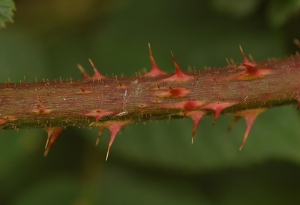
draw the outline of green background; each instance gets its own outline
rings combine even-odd
[[[241,120],[229,135],[226,130],[232,119],[230,116],[221,116],[214,127],[212,124],[212,117],[205,117],[201,122],[195,137],[195,143],[191,145],[192,120],[188,119],[130,124],[118,135],[110,152],[109,160],[105,163],[105,155],[109,138],[109,131],[105,131],[98,147],[94,146],[97,135],[97,129],[68,128],[62,133],[46,158],[42,157],[47,132],[39,130],[0,131],[0,204],[69,204],[80,205],[103,204],[234,204],[298,204],[300,200],[300,122],[295,105],[271,109],[259,116],[242,151],[238,151],[246,124]],[[0,30],[0,80],[18,82],[26,76],[26,80],[67,78],[82,79],[81,75],[76,66],[77,62],[82,64],[91,75],[92,71],[87,59],[91,58],[102,74],[130,76],[143,69],[150,69],[147,43],[150,41],[157,64],[164,70],[170,72],[174,70],[170,52],[172,50],[183,70],[190,66],[202,69],[206,66],[219,67],[226,66],[225,58],[232,58],[238,62],[242,62],[238,46],[242,45],[245,52],[253,55],[256,61],[262,61],[271,57],[282,58],[294,53],[298,49],[291,40],[300,36],[299,0],[280,1],[246,0],[213,0],[209,1],[183,0],[146,1],[128,0],[87,0],[83,1],[63,0],[17,0],[14,24],[7,24],[6,28]]]

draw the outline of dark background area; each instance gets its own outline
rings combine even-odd
[[[191,145],[192,120],[188,119],[140,123],[129,125],[118,135],[110,152],[109,160],[104,162],[110,133],[105,131],[98,147],[94,146],[97,135],[97,129],[67,128],[60,136],[47,157],[42,157],[47,132],[40,130],[0,131],[0,204],[68,204],[81,205],[104,204],[246,204],[298,204],[300,200],[300,121],[295,105],[271,109],[259,116],[242,151],[238,150],[244,133],[245,123],[241,120],[229,135],[225,132],[233,117],[221,116],[216,125],[212,127],[212,116],[205,117],[200,124],[193,145]],[[242,61],[238,46],[242,45],[245,52],[252,55],[256,61],[263,61],[269,58],[282,58],[295,53],[299,49],[292,42],[293,38],[299,38],[300,34],[299,0],[280,1],[248,0],[213,0],[209,1],[183,0],[172,1],[98,0],[75,1],[69,0],[17,0],[16,5],[15,22],[0,30],[0,80],[18,82],[25,76],[28,82],[35,79],[82,78],[76,64],[81,63],[88,72],[93,73],[87,58],[92,59],[102,74],[130,76],[144,69],[150,69],[147,43],[150,41],[157,64],[164,70],[170,72],[174,70],[170,52],[173,51],[180,66],[185,70],[190,66],[200,70],[206,66],[217,67],[226,66],[225,58],[232,58],[238,62]]]

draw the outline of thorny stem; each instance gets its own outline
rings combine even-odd
[[[193,71],[183,75],[190,77],[175,78],[174,75],[162,73],[154,77],[139,76],[127,78],[105,78],[100,74],[101,78],[79,81],[69,80],[65,81],[59,80],[30,83],[26,82],[14,83],[0,83],[0,125],[2,129],[39,128],[76,126],[80,127],[92,125],[97,126],[113,121],[138,121],[157,120],[169,118],[180,118],[185,117],[187,112],[194,110],[201,110],[211,114],[217,111],[211,105],[229,103],[228,106],[223,106],[220,112],[234,114],[239,111],[263,107],[268,108],[297,102],[299,98],[300,78],[300,55],[296,55],[282,60],[276,60],[255,64],[258,71],[268,70],[267,74],[259,74],[247,73],[247,64],[238,65],[230,64],[225,68],[202,71]]]

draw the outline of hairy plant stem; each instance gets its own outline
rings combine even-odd
[[[223,106],[221,112],[234,114],[240,111],[264,107],[268,108],[297,102],[300,97],[299,93],[300,87],[300,55],[296,55],[282,60],[276,60],[260,63],[255,63],[255,68],[259,71],[267,70],[266,74],[257,74],[247,71],[247,64],[236,65],[230,64],[224,68],[201,71],[193,71],[180,76],[177,71],[178,78],[173,74],[160,74],[154,77],[137,76],[128,78],[106,78],[91,80],[81,80],[77,81],[71,80],[61,81],[61,80],[30,83],[26,82],[14,83],[0,83],[0,125],[2,129],[38,128],[75,126],[82,127],[91,125],[99,126],[108,122],[129,120],[138,122],[143,121],[185,117],[188,112],[196,110],[205,111],[206,114],[212,114],[216,111],[208,106],[213,103],[222,105],[226,103],[230,106]],[[188,102],[192,102],[192,106],[189,106]]]

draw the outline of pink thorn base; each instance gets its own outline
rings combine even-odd
[[[182,72],[182,71],[179,66],[173,53],[171,52],[175,68],[175,74],[172,76],[162,80],[165,81],[171,81],[184,82],[192,79],[195,77],[186,74]]]
[[[170,90],[168,91],[162,91],[154,94],[154,96],[164,98],[179,98],[184,97],[191,93],[191,91],[186,89],[187,88],[170,88]]]
[[[182,109],[187,112],[188,111],[189,111],[202,106],[204,103],[204,101],[194,100],[196,101],[192,101],[180,102],[175,104],[167,107],[165,108]]]
[[[211,103],[202,107],[204,109],[213,110],[215,113],[213,122],[213,126],[215,124],[219,116],[223,110],[227,108],[236,104],[236,102],[213,102],[215,103]]]
[[[194,123],[193,125],[192,138],[192,145],[194,141],[194,137],[198,126],[200,121],[202,118],[206,113],[203,111],[190,111],[186,113],[186,117],[187,116],[191,117]]]
[[[272,70],[268,68],[263,67],[259,69],[257,69],[258,65],[255,63],[251,62],[247,59],[241,46],[240,47],[241,53],[243,57],[243,64],[238,68],[246,68],[246,71],[232,75],[223,79],[224,80],[247,80],[253,80],[261,78],[265,77],[264,76],[272,74]]]
[[[90,80],[91,77],[89,75],[85,70],[79,63],[77,66],[80,71],[82,74],[85,80]]]
[[[94,71],[94,75],[92,77],[90,76],[89,75],[81,65],[79,63],[77,66],[81,72],[83,76],[85,79],[86,80],[100,80],[106,78],[106,77],[101,74],[100,73],[95,66],[91,59],[89,59],[89,61]]]
[[[91,77],[91,80],[100,80],[106,78],[106,77],[101,74],[100,73],[96,67],[95,66],[91,59],[89,59],[89,61],[94,71],[94,76]]]
[[[84,116],[88,116],[95,117],[95,121],[98,122],[99,119],[105,116],[111,115],[115,113],[114,112],[105,110],[97,109],[99,110],[94,110],[85,114],[84,115]]]

